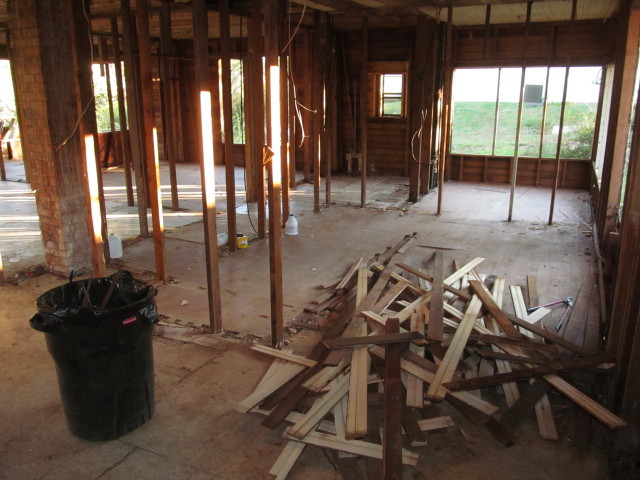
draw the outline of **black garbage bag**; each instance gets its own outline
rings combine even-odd
[[[73,281],[44,293],[35,301],[39,312],[29,321],[33,329],[44,332],[48,350],[55,361],[62,402],[70,431],[78,437],[89,440],[108,440],[118,438],[148,421],[154,413],[154,387],[152,342],[153,324],[159,320],[154,299],[156,288],[133,278],[130,272],[122,271],[108,277]]]

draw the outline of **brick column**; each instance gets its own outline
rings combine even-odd
[[[9,0],[10,55],[17,101],[24,159],[32,187],[36,192],[36,200],[47,267],[56,272],[67,274],[71,271],[90,271],[92,267],[92,250],[88,222],[88,203],[85,189],[82,133],[86,131],[86,118],[76,127],[80,113],[86,105],[81,104],[81,86],[85,92],[91,77],[87,25],[78,26],[74,19],[74,9],[80,9],[80,18],[86,18],[82,14],[82,3],[77,0]],[[94,108],[90,106],[88,110],[95,120]]]

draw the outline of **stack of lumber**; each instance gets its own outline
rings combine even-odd
[[[263,425],[274,429],[284,421],[286,446],[269,473],[284,480],[307,445],[331,450],[344,478],[401,479],[404,466],[416,466],[419,456],[413,449],[427,445],[430,433],[455,426],[454,420],[440,411],[444,401],[474,423],[483,426],[504,445],[513,444],[513,431],[534,410],[541,436],[546,439],[559,439],[548,393],[553,388],[611,429],[622,427],[626,423],[560,376],[569,370],[586,369],[603,372],[612,366],[610,355],[580,347],[542,326],[539,321],[550,312],[546,307],[528,311],[520,286],[509,286],[515,316],[504,311],[505,280],[479,274],[482,257],[473,258],[445,278],[442,256],[437,251],[433,256],[433,275],[409,265],[408,256],[418,242],[413,234],[406,237],[365,264],[360,259],[354,263],[339,283],[307,307],[304,314],[313,318],[317,326],[306,347],[294,352],[257,345],[251,348],[275,359],[253,392],[238,404],[237,410],[265,414]]]

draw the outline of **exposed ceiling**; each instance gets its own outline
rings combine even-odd
[[[443,20],[447,19],[447,7],[453,7],[453,25],[483,25],[486,20],[487,6],[490,5],[490,20],[492,24],[523,23],[526,17],[527,3],[521,0],[287,0],[287,11],[291,22],[297,23],[304,12],[303,24],[311,24],[313,16],[309,14],[315,9],[333,15],[335,28],[345,30],[358,29],[364,15],[368,16],[370,28],[392,28],[413,26],[417,15],[424,14]],[[572,0],[534,0],[532,4],[531,21],[536,22],[567,21],[571,18]],[[110,16],[119,16],[121,0],[91,0],[92,27],[95,34],[106,34],[110,33]],[[622,0],[578,0],[576,16],[578,20],[611,18]],[[172,33],[175,38],[191,38],[192,20],[190,0],[172,0]],[[233,37],[246,36],[247,28],[246,14],[250,11],[251,0],[231,0],[231,33]],[[209,14],[210,38],[219,37],[218,27],[217,0],[208,0],[211,10]],[[151,35],[159,37],[159,15],[161,0],[151,0]],[[7,0],[0,0],[0,44],[5,44],[4,31],[7,25]],[[137,0],[130,0],[134,9]]]

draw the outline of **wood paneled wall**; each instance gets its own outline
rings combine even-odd
[[[570,57],[572,66],[582,66],[603,65],[611,61],[614,53],[615,41],[613,22],[591,21],[577,21],[572,28],[570,23],[537,23],[531,24],[525,50],[525,30],[523,25],[491,25],[487,32],[484,26],[476,26],[458,27],[454,29],[453,52],[453,67],[474,67],[523,66],[526,60],[526,66],[565,66]]]
[[[510,180],[513,157],[497,156],[450,154],[447,158],[447,178],[451,180],[508,184]],[[555,158],[546,158],[519,157],[518,165],[517,184],[526,185],[551,186],[554,180],[555,170]],[[592,164],[590,160],[566,159],[561,159],[560,166],[559,186],[568,188],[589,189],[591,177]]]

